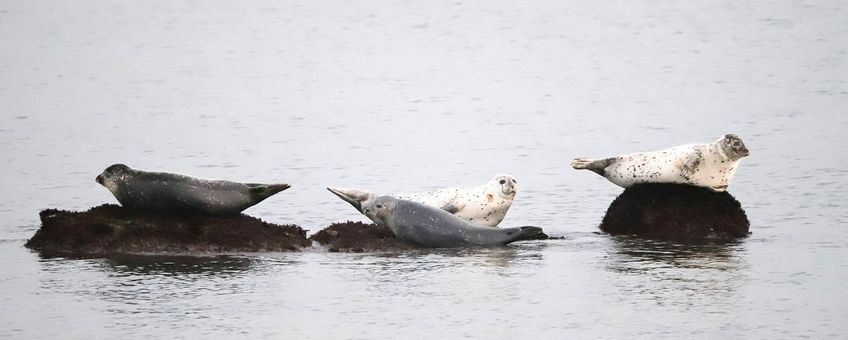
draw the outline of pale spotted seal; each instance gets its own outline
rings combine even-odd
[[[640,183],[676,183],[687,184],[707,188],[717,192],[725,191],[734,175],[741,159],[749,155],[749,151],[739,137],[734,134],[726,134],[714,143],[708,144],[693,144],[678,146],[658,151],[627,154],[613,157],[596,160],[579,158],[572,161],[571,166],[576,169],[588,169],[606,178],[613,183],[625,188]]]

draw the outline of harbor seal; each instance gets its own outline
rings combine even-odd
[[[164,212],[197,212],[214,215],[235,215],[273,195],[289,188],[289,184],[270,184],[240,183],[223,180],[206,180],[178,174],[135,170],[123,164],[114,164],[105,169],[101,174],[96,177],[96,182],[107,188],[123,206],[136,210]]]
[[[496,175],[485,184],[474,187],[452,187],[424,193],[392,194],[395,198],[413,201],[434,207],[442,209],[470,222],[486,226],[495,227],[503,220],[515,197],[519,187],[514,177],[510,175]],[[327,189],[352,205],[359,211],[364,213],[363,207],[368,205],[380,195],[374,193],[357,189],[344,189],[328,187]]]
[[[628,154],[597,160],[578,158],[571,162],[571,166],[575,169],[588,169],[606,178],[613,183],[625,188],[640,183],[674,183],[687,184],[707,188],[716,192],[722,192],[726,190],[737,169],[740,160],[749,155],[749,151],[739,137],[734,134],[726,134],[714,143],[708,144],[693,144],[677,146],[663,150]]]
[[[519,188],[517,182],[512,175],[497,175],[481,186],[471,187],[457,187],[442,189],[426,193],[398,194],[392,196],[401,199],[413,201],[442,209],[470,222],[487,226],[495,227],[503,220],[515,197]]]
[[[389,196],[380,196],[373,200],[369,205],[363,206],[364,214],[375,223],[389,228],[398,239],[406,240],[425,247],[442,248],[476,246],[502,246],[519,240],[539,239],[544,233],[540,227],[527,226],[510,228],[491,228],[469,222],[446,211],[413,201],[399,199]]]

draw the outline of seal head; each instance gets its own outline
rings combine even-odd
[[[396,211],[397,205],[400,200],[390,196],[381,196],[370,201],[368,205],[362,208],[363,209],[362,213],[374,222],[380,225],[385,225],[385,220],[389,217],[392,212]]]
[[[748,156],[750,153],[748,149],[744,143],[738,135],[734,134],[727,134],[717,141],[717,145],[726,158],[731,161],[735,161]]]
[[[513,199],[517,193],[519,188],[516,179],[510,175],[503,174],[501,175],[497,175],[490,180],[486,185],[487,189],[487,192],[491,192],[496,193],[501,197],[509,199]]]

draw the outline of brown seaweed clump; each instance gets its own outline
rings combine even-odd
[[[282,251],[291,251],[311,246],[311,242],[305,237],[306,231],[296,225],[276,225],[243,214],[225,217],[196,214],[165,214],[135,211],[117,205],[105,204],[82,212],[48,209],[40,212],[42,226],[24,246],[37,250],[83,254],[130,253],[204,253]]]
[[[611,203],[600,225],[601,230],[613,235],[628,234],[660,239],[681,240],[731,240],[748,236],[750,223],[741,205],[733,196],[726,192],[713,192],[704,188],[679,184],[639,184],[628,188]]]
[[[327,247],[330,252],[357,252],[376,251],[397,250],[418,249],[422,248],[412,243],[397,239],[388,227],[358,222],[346,221],[348,222],[335,223],[311,236],[310,240],[318,242]]]

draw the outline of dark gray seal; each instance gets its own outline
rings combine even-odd
[[[96,177],[96,182],[107,188],[123,206],[136,210],[163,212],[197,212],[214,215],[235,215],[277,193],[289,188],[289,184],[268,184],[240,183],[223,180],[206,180],[178,174],[135,170],[123,164],[113,164]]]
[[[476,246],[502,246],[516,241],[543,238],[542,228],[529,226],[508,228],[495,228],[474,224],[443,210],[412,201],[402,200],[389,196],[380,196],[369,205],[364,207],[364,214],[376,223],[388,227],[397,238],[409,241],[425,247],[442,248]]]

